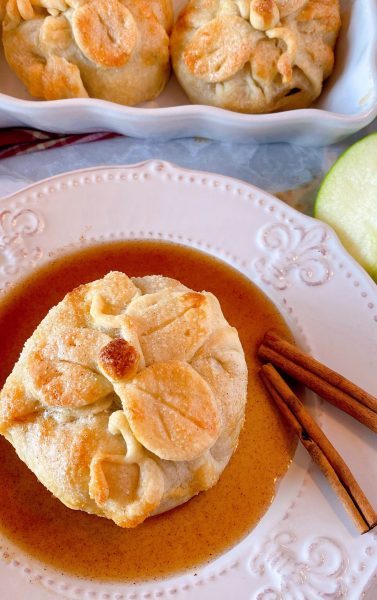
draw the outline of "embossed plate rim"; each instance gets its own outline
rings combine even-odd
[[[129,237],[148,237],[183,242],[213,253],[252,277],[273,299],[302,339],[307,335],[310,343],[321,358],[323,351],[315,340],[314,326],[297,306],[303,297],[305,304],[315,298],[316,303],[339,289],[354,299],[358,296],[357,313],[363,314],[360,325],[368,320],[367,328],[377,327],[375,310],[369,307],[372,299],[377,307],[377,289],[372,281],[344,250],[332,230],[315,220],[300,214],[272,196],[248,184],[223,176],[186,170],[160,161],[148,161],[137,165],[93,168],[55,176],[1,200],[0,226],[9,223],[9,209],[15,211],[11,235],[4,241],[4,231],[0,239],[4,259],[7,242],[26,263],[38,237],[49,247],[43,236],[60,236],[62,227],[53,231],[54,219],[63,218],[72,223],[71,215],[78,203],[96,202],[95,221],[105,217],[104,208],[117,205],[120,212],[114,215],[111,227],[100,222],[93,237],[83,226],[85,244],[101,239],[106,228],[106,240],[120,237],[119,221],[131,215],[136,227],[126,227]],[[323,485],[318,499],[336,520],[331,533],[311,530],[301,540],[294,528],[303,528],[301,509],[308,496],[318,493],[315,472],[307,468],[307,459],[299,451],[293,468],[284,479],[275,502],[256,529],[234,549],[198,571],[197,576],[192,573],[142,585],[95,584],[57,574],[51,569],[44,570],[34,561],[25,559],[19,551],[9,555],[8,566],[0,565],[0,590],[9,582],[16,587],[16,600],[26,593],[31,600],[51,599],[56,594],[66,598],[107,598],[113,600],[135,600],[170,597],[223,600],[236,591],[240,600],[282,597],[282,593],[326,593],[328,598],[353,597],[352,585],[359,593],[377,565],[377,536],[371,535],[355,538],[337,508],[331,508],[331,498],[322,498]],[[203,230],[202,202],[217,213],[216,223],[208,222]],[[321,423],[336,433],[332,413],[326,408],[321,411]],[[30,207],[49,216],[46,223],[28,220]],[[54,249],[80,242],[80,235],[62,245],[54,239]],[[259,271],[254,271],[256,257],[249,257],[250,250],[259,252]],[[351,551],[356,539],[360,547],[363,561]],[[162,205],[166,219],[160,227],[156,225]],[[173,214],[178,202],[185,213],[185,219],[180,219],[181,213]],[[81,191],[86,185],[91,186],[90,201]],[[289,494],[284,488],[293,479],[295,487]],[[347,537],[349,548],[338,540],[340,534]],[[288,504],[279,508],[279,503],[284,494]],[[141,215],[143,205],[149,207],[148,215]],[[4,278],[4,261],[0,265],[0,277]],[[31,264],[39,257],[31,255]],[[60,196],[64,203],[54,202]],[[14,273],[7,278],[14,279],[18,275]],[[56,212],[65,209],[65,216]]]

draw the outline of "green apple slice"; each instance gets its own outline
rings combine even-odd
[[[314,215],[333,227],[345,247],[349,252],[372,276],[377,282],[377,133],[373,133],[354,144],[341,155],[326,176],[319,190],[314,209]]]

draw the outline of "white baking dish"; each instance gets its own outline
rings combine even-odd
[[[165,139],[176,137],[200,136],[225,141],[248,142],[292,142],[307,145],[323,145],[333,143],[367,126],[377,115],[377,0],[341,0],[343,24],[336,50],[336,64],[334,73],[326,84],[322,95],[311,108],[264,115],[245,115],[217,108],[191,104],[173,77],[164,92],[158,99],[141,107],[127,107],[105,101],[93,99],[75,99],[55,101],[34,101],[9,68],[1,50],[0,57],[0,127],[28,126],[60,133],[75,133],[108,130],[132,136]],[[185,0],[173,0],[177,11],[185,4]]]

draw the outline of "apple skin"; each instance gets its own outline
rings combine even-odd
[[[377,283],[377,133],[372,133],[349,147],[336,161],[323,180],[314,205],[314,216],[330,225],[334,229],[343,245],[354,258],[358,261]]]

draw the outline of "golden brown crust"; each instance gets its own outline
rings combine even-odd
[[[220,433],[220,417],[215,398],[209,386],[189,364],[180,361],[158,362],[143,370],[128,384],[120,392],[125,413],[134,434],[146,448],[162,459],[185,461],[194,460],[214,445]]]
[[[106,67],[121,67],[127,62],[136,45],[138,34],[137,26],[133,17],[129,10],[117,0],[94,0],[79,7],[73,12],[72,23],[72,30],[77,44],[85,56],[95,64]]]
[[[7,0],[3,26],[3,40],[6,58],[10,66],[24,83],[33,96],[52,99],[92,96],[131,105],[155,98],[162,90],[169,76],[169,41],[167,31],[171,28],[172,18],[171,0],[79,0]]]
[[[136,349],[123,338],[116,338],[100,349],[98,358],[99,366],[112,380],[119,381],[129,378],[136,374],[139,362],[139,355]]]
[[[129,279],[124,273],[111,272],[102,279],[77,287],[49,312],[26,343],[19,359],[0,394],[0,431],[11,441],[20,456],[46,486],[68,506],[110,518],[121,527],[134,527],[150,515],[168,510],[215,484],[235,448],[244,417],[247,377],[246,363],[237,333],[225,320],[218,301],[212,294],[194,292],[177,281],[159,276]]]
[[[253,27],[258,30],[265,31],[277,25],[280,20],[280,14],[278,6],[274,0],[251,0],[250,5],[250,22]]]
[[[177,291],[164,289],[160,291],[139,297],[127,308],[126,313],[132,320],[137,331],[146,365],[159,361],[174,360],[189,360],[204,341],[209,334],[211,317],[209,304],[205,296],[195,292]],[[178,345],[176,339],[180,340]]]
[[[39,399],[41,403],[50,406],[74,407],[78,408],[98,401],[112,392],[112,386],[104,377],[78,364],[54,359],[49,359],[38,350],[29,354],[25,362],[25,381],[32,395]]]
[[[21,379],[14,370],[8,378],[7,383],[4,387],[1,393],[0,412],[0,433],[4,434],[11,425],[26,422],[35,417],[41,410],[41,406],[38,399],[27,393]]]
[[[139,4],[144,4],[144,12],[152,11],[156,17],[159,23],[160,22],[169,35],[170,33],[174,22],[173,5],[171,0],[139,0]]]
[[[123,527],[134,527],[143,522],[145,516],[151,514],[159,505],[164,492],[164,480],[162,472],[154,460],[145,455],[140,444],[133,436],[124,413],[116,410],[109,418],[109,432],[114,435],[120,434],[123,438],[126,446],[126,453],[112,454],[97,452],[90,464],[90,472],[89,493],[91,498],[95,500],[98,506],[104,510],[107,516]],[[134,469],[137,464],[139,473],[135,474]]]
[[[72,63],[68,62],[65,58],[53,55],[48,58],[41,77],[41,82],[43,90],[43,95],[46,100],[55,100],[63,98],[88,97],[88,95],[83,85],[78,67]]]
[[[171,39],[171,50],[173,66],[178,79],[192,102],[209,104],[241,112],[260,113],[307,106],[321,93],[323,82],[332,72],[334,61],[334,48],[340,25],[339,0],[189,0],[176,22]]]
[[[183,53],[183,59],[189,71],[199,79],[209,82],[221,82],[238,72],[243,66],[250,55],[253,45],[249,26],[243,18],[235,16],[216,18],[197,30]],[[226,39],[226,46],[222,43]]]

